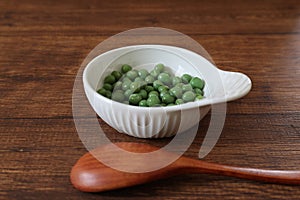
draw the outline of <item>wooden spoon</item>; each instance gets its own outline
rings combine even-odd
[[[97,155],[97,153],[108,154],[111,158],[120,162],[120,166],[128,165],[133,166],[137,164],[125,162],[127,160],[116,155],[109,155],[110,149],[114,145],[106,145],[87,153],[79,159],[72,169],[70,175],[71,181],[75,188],[85,192],[98,192],[110,190],[132,186],[176,175],[187,173],[205,173],[222,175],[242,178],[261,181],[285,184],[300,184],[300,171],[268,170],[250,168],[236,167],[211,163],[182,156],[174,162],[166,167],[155,171],[143,173],[131,173],[119,171],[111,168],[98,161],[93,155]],[[123,142],[115,144],[127,151],[138,153],[144,153],[158,150],[160,148],[142,143],[135,143]],[[170,156],[171,153],[163,151],[162,156]]]

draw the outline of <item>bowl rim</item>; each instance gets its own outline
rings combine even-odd
[[[198,101],[189,102],[178,105],[169,106],[151,107],[143,107],[132,105],[121,103],[108,98],[101,95],[97,93],[97,92],[90,84],[87,77],[88,70],[91,68],[93,62],[105,55],[113,53],[117,51],[124,50],[132,49],[133,50],[138,50],[143,48],[162,49],[174,54],[176,53],[164,48],[170,48],[177,49],[181,51],[185,51],[190,54],[194,54],[193,55],[205,60],[210,66],[216,68],[217,70],[224,71],[219,69],[213,64],[208,60],[202,56],[190,50],[180,47],[168,45],[152,44],[144,44],[142,45],[131,45],[113,49],[110,50],[100,54],[93,58],[86,66],[83,72],[83,82],[84,88],[88,88],[93,94],[93,96],[108,104],[115,104],[121,106],[127,107],[134,110],[145,111],[149,111],[149,109],[154,110],[159,110],[164,109],[164,110],[169,112],[173,111],[184,110],[202,107],[203,106],[207,106],[212,104],[211,98],[206,97]],[[224,96],[223,98],[219,99],[220,100],[216,102],[222,103],[220,102],[226,102],[226,97]],[[92,104],[92,102],[89,103]]]

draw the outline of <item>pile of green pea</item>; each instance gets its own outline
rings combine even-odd
[[[103,86],[96,92],[106,97],[115,101],[127,104],[144,107],[170,106],[177,105],[202,99],[204,94],[203,89],[206,83],[201,78],[192,76],[188,74],[183,74],[181,77],[175,76],[165,70],[165,66],[162,64],[157,64],[152,71],[149,72],[145,69],[134,70],[129,64],[123,64],[120,71],[114,71],[104,78]]]

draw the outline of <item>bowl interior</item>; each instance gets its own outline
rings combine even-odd
[[[88,81],[92,86],[94,90],[96,90],[102,87],[104,78],[108,75],[115,70],[120,71],[122,65],[127,64],[131,65],[135,69],[146,69],[150,72],[154,68],[156,64],[161,63],[165,65],[167,71],[171,72],[176,76],[180,76],[186,73],[193,76],[197,76],[204,79],[203,75],[198,68],[180,53],[157,47],[143,47],[145,48],[131,49],[126,50],[128,51],[118,52],[112,52],[114,58],[110,62],[105,65],[94,67],[90,74],[97,74],[99,77],[95,77],[89,76]],[[204,91],[206,97],[209,96],[209,90],[205,86]]]
[[[182,104],[180,106],[181,109],[208,105],[212,103],[212,99],[221,98],[220,102],[225,102],[224,98],[225,94],[221,77],[223,71],[220,70],[207,60],[201,56],[191,51],[177,47],[161,45],[138,45],[136,46],[129,46],[112,50],[100,55],[92,60],[85,69],[83,76],[85,87],[88,87],[90,91],[97,95],[96,90],[102,87],[104,78],[114,70],[119,70],[123,64],[128,64],[137,69],[143,68],[151,71],[157,63],[161,63],[165,65],[167,69],[177,76],[180,76],[185,73],[202,78],[205,81],[204,94],[205,99],[198,101]],[[176,106],[172,106],[170,107],[166,107],[167,110],[173,110]],[[100,98],[105,101],[112,101],[102,96]],[[138,109],[144,109],[143,107]],[[131,106],[129,105],[124,105],[125,106]]]

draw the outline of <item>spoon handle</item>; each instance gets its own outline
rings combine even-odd
[[[206,173],[215,174],[234,177],[243,178],[252,180],[268,182],[284,184],[300,184],[300,170],[275,170],[259,169],[253,168],[239,167],[224,165],[217,164],[188,158],[184,158],[189,160],[184,162],[186,166],[183,166],[183,173]]]

